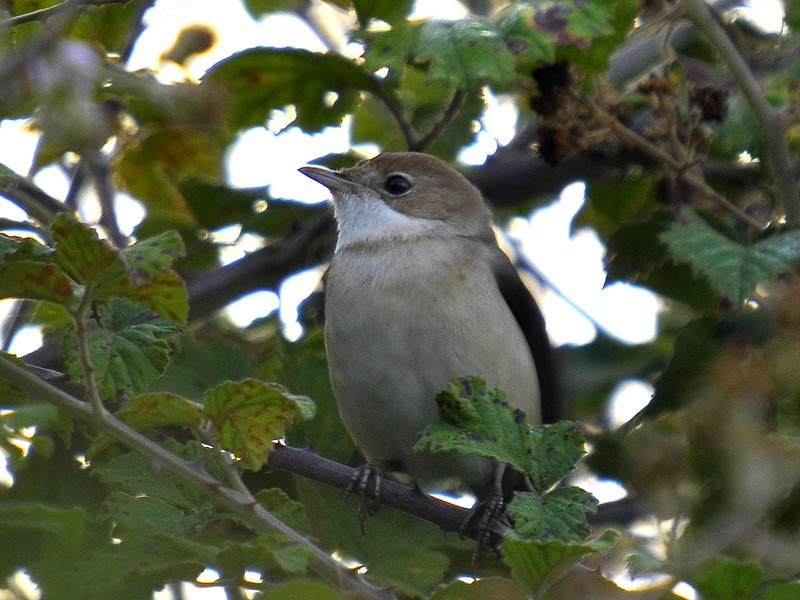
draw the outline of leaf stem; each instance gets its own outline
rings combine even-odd
[[[766,225],[753,218],[731,201],[708,185],[703,178],[687,170],[688,165],[678,160],[662,149],[626,126],[615,117],[601,108],[590,99],[574,96],[575,101],[582,103],[591,110],[593,116],[616,133],[632,146],[641,150],[673,171],[683,180],[690,184],[706,196],[716,201],[747,224],[759,231],[763,230]]]
[[[797,187],[792,175],[787,148],[785,142],[785,123],[780,111],[773,109],[767,102],[760,86],[744,59],[714,15],[704,0],[684,0],[683,5],[687,13],[721,56],[748,101],[763,132],[762,138],[772,167],[772,173],[785,214],[787,222],[791,225],[797,224],[800,219],[800,200]]]
[[[387,89],[382,81],[374,77],[372,79],[372,90],[374,95],[381,99],[398,125],[404,138],[406,146],[409,150],[418,147],[418,143],[417,136],[410,123],[405,117],[403,110],[397,98]]]
[[[145,436],[126,425],[109,413],[101,420],[95,419],[95,411],[91,405],[78,399],[42,380],[7,357],[0,355],[0,376],[17,386],[56,405],[85,420],[93,420],[98,429],[119,443],[147,458],[154,466],[168,471],[195,488],[204,491],[213,499],[233,512],[243,517],[258,530],[280,533],[292,541],[310,548],[314,555],[314,567],[318,574],[339,588],[359,594],[366,598],[388,600],[396,598],[391,591],[377,588],[368,583],[359,575],[343,567],[328,554],[272,515],[259,502],[252,503],[237,490],[225,486],[205,471],[175,455]]]
[[[457,114],[463,103],[466,93],[463,89],[457,89],[454,93],[449,104],[442,115],[425,134],[418,139],[413,147],[409,147],[409,150],[416,151],[421,151],[438,138],[445,128],[450,124]]]
[[[83,369],[86,388],[86,396],[93,410],[95,418],[100,422],[104,422],[109,415],[102,401],[96,379],[96,371],[91,358],[89,340],[89,321],[92,304],[93,290],[91,284],[87,284],[80,302],[72,315],[75,324],[79,358]]]

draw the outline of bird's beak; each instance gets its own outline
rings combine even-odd
[[[306,166],[297,169],[303,174],[326,187],[333,192],[335,191],[356,192],[363,187],[362,186],[345,178],[338,172],[322,168],[310,166]]]

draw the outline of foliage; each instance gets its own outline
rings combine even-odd
[[[640,3],[633,0],[464,0],[465,15],[456,20],[410,19],[410,0],[325,0],[331,21],[325,23],[301,0],[245,0],[253,19],[289,12],[315,30],[329,51],[265,47],[235,51],[194,81],[187,66],[218,43],[212,25],[188,25],[161,60],[184,80],[168,84],[154,72],[125,68],[151,0],[13,1],[0,20],[0,119],[24,119],[39,139],[30,174],[0,165],[0,194],[25,214],[0,218],[0,295],[12,307],[2,333],[5,345],[27,324],[45,332],[44,349],[27,357],[0,356],[0,446],[10,474],[0,493],[0,594],[24,598],[12,575],[27,572],[47,598],[145,598],[213,568],[231,598],[251,589],[265,598],[424,597],[433,598],[672,598],[675,583],[686,582],[704,599],[782,600],[800,596],[800,307],[798,166],[798,7],[786,2],[787,30],[767,35],[734,12],[716,15],[700,0]],[[275,316],[238,328],[219,310],[252,290],[279,290],[288,277],[327,261],[335,234],[326,209],[272,197],[266,189],[236,189],[226,180],[225,156],[245,131],[265,126],[278,110],[306,134],[346,123],[356,144],[430,152],[452,162],[481,132],[488,93],[511,99],[519,114],[515,139],[481,166],[464,171],[504,216],[526,216],[574,178],[587,181],[586,200],[572,226],[592,230],[605,245],[608,281],[641,285],[659,296],[662,307],[657,338],[632,347],[602,335],[584,346],[559,349],[569,421],[533,427],[496,391],[474,377],[455,381],[438,395],[443,420],[422,433],[419,448],[481,455],[503,464],[525,483],[507,503],[508,528],[495,557],[472,561],[473,543],[442,536],[436,518],[384,509],[360,533],[355,500],[309,479],[335,480],[330,467],[289,465],[293,475],[268,469],[278,439],[354,466],[362,462],[339,420],[327,375],[318,293],[301,307],[302,338],[289,342]],[[653,383],[653,400],[629,422],[617,427],[608,416],[615,389],[631,378]],[[635,511],[617,519],[579,485],[586,474],[624,485]],[[220,231],[235,231],[261,248],[225,265]],[[128,235],[118,224],[117,192],[141,202],[144,218]],[[54,198],[33,177],[47,167],[59,167],[71,184]],[[318,160],[337,168],[362,158],[355,149]],[[619,573],[648,580],[647,589],[626,590],[615,582]],[[627,526],[633,517],[654,524],[649,532]],[[366,566],[365,578],[331,558]],[[330,35],[338,27],[349,43]]]

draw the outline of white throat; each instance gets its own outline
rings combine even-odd
[[[336,249],[337,251],[352,245],[391,240],[406,241],[443,233],[446,227],[442,221],[412,217],[393,210],[377,197],[368,198],[358,197],[346,192],[339,192],[340,197],[334,200],[334,204],[339,233]]]

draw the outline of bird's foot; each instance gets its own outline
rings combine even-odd
[[[365,523],[368,517],[377,515],[381,505],[381,490],[384,479],[385,464],[380,461],[372,461],[363,465],[357,469],[345,491],[347,496],[356,493],[362,498],[359,509],[359,521],[362,533],[366,533]]]
[[[475,505],[461,527],[461,535],[464,536],[474,528],[475,533],[476,545],[473,555],[473,564],[477,563],[485,551],[492,551],[500,558],[499,547],[503,537],[503,531],[508,529],[511,525],[505,512],[505,504],[502,494],[493,494]]]

